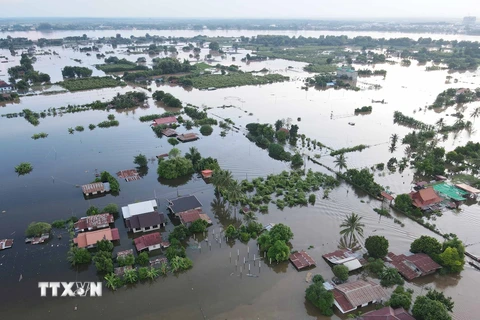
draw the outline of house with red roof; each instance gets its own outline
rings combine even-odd
[[[290,255],[289,259],[296,268],[298,270],[299,270],[313,266],[316,266],[316,263],[310,255],[304,251],[303,250],[299,252],[296,252]]]
[[[7,83],[4,81],[0,80],[0,93],[7,93],[13,90],[13,86],[12,85]]]
[[[72,241],[80,248],[91,248],[95,247],[98,241],[105,240],[113,241],[121,239],[120,238],[118,229],[114,228],[113,229],[107,228],[109,229],[101,229],[94,231],[79,233],[76,238]]]
[[[114,222],[114,216],[109,213],[104,213],[102,214],[94,215],[80,218],[75,224],[74,222],[74,228],[76,232],[81,232],[90,231],[103,228],[107,228],[108,226]]]
[[[364,307],[372,303],[386,301],[389,295],[386,290],[377,283],[367,280],[356,280],[358,281],[349,282],[335,286],[332,292],[334,296],[334,304],[342,313],[346,313],[355,310],[360,307]]]
[[[159,249],[161,248],[162,238],[160,234],[161,233],[156,232],[154,233],[148,234],[134,239],[135,246],[138,252],[140,252],[146,250],[150,251]]]
[[[416,207],[421,209],[425,209],[435,204],[442,202],[444,199],[437,195],[435,191],[432,187],[428,187],[428,188],[423,189],[416,192],[411,192],[409,195],[412,200],[412,204]]]
[[[410,281],[416,278],[428,275],[434,273],[442,267],[432,259],[425,253],[420,253],[408,255],[400,254],[402,255],[396,255],[390,251],[385,259],[388,264],[397,269],[400,274],[406,279]]]
[[[169,117],[159,118],[154,120],[152,124],[153,127],[160,125],[168,125],[166,126],[173,124],[173,123],[177,123],[177,119],[175,116],[171,116]]]
[[[394,309],[391,307],[385,307],[381,309],[368,312],[354,319],[357,320],[415,320],[415,318],[411,315],[404,309],[400,307],[401,308]]]

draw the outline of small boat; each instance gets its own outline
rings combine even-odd
[[[349,122],[347,123],[351,126],[355,126],[355,123],[351,122]]]

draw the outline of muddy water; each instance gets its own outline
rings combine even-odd
[[[212,186],[195,177],[174,181],[157,181],[155,160],[150,162],[148,174],[141,180],[128,183],[121,181],[121,194],[117,197],[108,196],[88,201],[84,200],[78,185],[91,182],[95,169],[113,172],[133,167],[133,156],[141,152],[151,158],[172,149],[165,138],[157,138],[147,124],[137,121],[141,115],[164,112],[162,108],[149,99],[150,108],[123,112],[112,112],[120,122],[120,127],[69,134],[66,128],[104,121],[109,113],[104,111],[91,111],[41,119],[38,128],[21,119],[0,118],[0,129],[4,154],[1,168],[0,201],[0,236],[16,239],[14,247],[0,253],[0,298],[5,305],[0,312],[1,317],[42,319],[53,318],[116,317],[178,319],[323,319],[304,297],[306,272],[298,272],[288,263],[271,266],[263,260],[261,269],[250,261],[251,273],[259,277],[249,277],[235,269],[236,251],[240,250],[240,262],[247,254],[247,246],[238,242],[232,246],[215,242],[213,235],[238,220],[215,200]],[[361,152],[347,154],[349,167],[368,167],[393,157],[402,158],[404,147],[400,145],[392,155],[388,150],[388,139],[394,132],[402,137],[411,130],[393,124],[393,113],[396,109],[433,125],[440,117],[455,121],[444,114],[456,112],[453,107],[442,114],[418,110],[433,101],[438,93],[450,87],[479,87],[478,73],[450,74],[460,82],[445,85],[446,71],[424,72],[424,66],[377,65],[376,68],[388,70],[387,77],[359,78],[360,92],[340,90],[301,90],[303,81],[309,74],[302,71],[303,63],[275,60],[247,65],[237,61],[243,70],[259,70],[264,68],[290,76],[293,81],[269,85],[229,88],[213,91],[185,90],[180,87],[151,85],[152,89],[170,92],[185,102],[212,107],[210,115],[232,119],[241,129],[222,138],[217,126],[211,136],[177,146],[184,152],[195,145],[203,155],[217,158],[222,167],[232,171],[237,179],[258,177],[288,169],[286,164],[269,158],[266,152],[251,144],[243,135],[243,129],[248,122],[273,122],[279,118],[289,119],[300,126],[300,132],[333,148],[367,144],[373,146]],[[64,258],[68,249],[67,234],[60,240],[54,239],[45,245],[33,246],[23,244],[23,232],[30,221],[51,221],[73,215],[80,217],[91,204],[101,207],[113,201],[121,206],[135,201],[158,197],[161,210],[166,211],[166,198],[195,193],[214,222],[208,237],[212,245],[211,252],[207,242],[202,242],[202,250],[189,246],[186,253],[194,260],[194,268],[183,274],[162,278],[151,284],[139,284],[112,293],[106,289],[102,298],[70,299],[39,299],[37,281],[95,281],[99,279],[93,265],[81,270],[70,269]],[[307,249],[319,265],[312,271],[328,278],[333,274],[320,256],[337,248],[339,225],[347,213],[356,212],[363,216],[366,236],[378,234],[389,238],[391,250],[398,253],[407,251],[411,242],[420,235],[435,235],[401,215],[396,215],[406,226],[401,227],[390,219],[381,218],[372,211],[382,204],[343,183],[324,200],[322,190],[317,193],[317,203],[313,206],[280,210],[270,205],[268,214],[258,214],[259,222],[287,223],[296,235],[291,244],[296,250]],[[407,285],[420,294],[428,287],[438,287],[456,301],[455,319],[474,319],[476,314],[474,292],[480,279],[477,272],[468,267],[457,277],[432,276]],[[52,107],[110,99],[117,93],[133,89],[132,87],[22,98],[20,104],[8,104],[0,110],[1,114],[19,111],[24,108],[39,111]],[[467,243],[478,243],[479,205],[474,204],[457,213],[447,212],[435,222],[443,232],[454,232]],[[53,47],[61,56],[39,56],[34,68],[51,74],[54,81],[61,79],[60,67],[75,63],[70,59],[79,58],[86,67],[98,63],[96,58]],[[409,168],[402,173],[377,172],[377,181],[397,193],[409,192],[414,176]],[[478,133],[462,133],[442,143],[448,151],[469,140],[479,141]],[[115,223],[122,238],[115,251],[133,247],[120,218]],[[27,176],[17,177],[12,168],[22,161],[30,161],[35,170]],[[388,104],[374,104],[371,115],[352,116],[354,108],[372,104],[372,100],[385,100]],[[322,154],[321,162],[333,167],[333,160],[326,151],[302,149],[305,154]],[[49,133],[49,138],[34,141],[29,136],[42,131]],[[161,233],[166,237],[176,221],[171,221]],[[250,260],[256,252],[255,241],[250,241]],[[480,246],[473,245],[469,250],[480,255]],[[309,163],[308,167],[325,172],[325,168]],[[372,84],[381,84],[380,90],[369,89]],[[134,62],[140,55],[124,56]],[[467,105],[466,115],[473,109],[473,105]],[[232,64],[229,58],[218,63]],[[235,108],[217,108],[232,104]],[[334,318],[346,318],[337,313]]]

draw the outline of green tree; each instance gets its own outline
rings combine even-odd
[[[377,258],[384,258],[388,253],[388,249],[389,243],[387,239],[383,236],[371,236],[366,239],[365,243],[365,247],[367,250],[370,257]]]
[[[146,267],[141,267],[139,268],[138,269],[138,276],[140,280],[146,280],[148,277],[148,270],[150,270]]]
[[[91,206],[87,209],[86,214],[88,216],[96,215],[100,213],[100,211],[97,207],[93,206]]]
[[[43,235],[41,234],[46,234],[50,233],[51,229],[51,225],[45,222],[33,222],[28,225],[28,226],[25,232],[25,236],[30,237],[37,237]]]
[[[185,270],[189,269],[193,266],[193,262],[189,258],[176,256],[171,261],[170,259],[170,264],[172,272],[176,272]]]
[[[176,138],[172,137],[167,140],[169,144],[172,144],[170,145],[174,146],[179,144],[179,142]]]
[[[233,180],[233,177],[231,171],[227,170],[218,170],[213,173],[213,174],[211,182],[219,192],[222,192],[228,188]]]
[[[106,286],[111,289],[114,290],[121,286],[122,282],[120,278],[118,277],[113,273],[108,273],[110,274],[105,275],[104,279],[106,280]]]
[[[234,214],[236,217],[236,211],[237,207],[236,206],[239,200],[243,198],[244,197],[244,193],[241,186],[238,182],[237,180],[231,180],[226,193],[229,203],[233,204],[234,208]]]
[[[199,219],[195,221],[190,225],[189,230],[190,233],[201,233],[205,231],[208,225],[208,224],[205,220],[201,219]]]
[[[200,129],[200,133],[205,136],[208,136],[212,134],[213,130],[213,128],[209,125],[202,125]]]
[[[302,156],[298,153],[296,153],[292,156],[291,163],[293,167],[299,167],[303,165],[304,164]]]
[[[177,158],[181,155],[181,151],[177,148],[173,148],[169,151],[168,155],[169,157],[169,159],[173,159]]]
[[[114,246],[112,242],[108,240],[104,239],[97,241],[96,246],[98,251],[105,251],[112,252],[114,248]]]
[[[416,299],[412,309],[412,314],[416,320],[450,320],[452,319],[448,312],[446,308],[441,302],[429,299],[425,296],[418,296]]]
[[[457,249],[455,248],[449,247],[444,250],[444,252],[439,255],[440,264],[445,268],[447,272],[452,273],[458,273],[463,270],[464,264],[464,257],[460,255]]]
[[[124,276],[123,276],[126,283],[128,283],[132,284],[137,282],[138,280],[138,273],[136,269],[128,269],[124,271]]]
[[[293,233],[289,227],[281,223],[279,223],[274,226],[273,226],[269,232],[269,236],[271,237],[272,244],[273,243],[279,240],[286,242],[286,243],[293,239],[294,236]]]
[[[404,281],[401,276],[395,268],[385,268],[380,275],[381,281],[381,285],[385,287],[390,287],[394,285],[403,285]]]
[[[369,259],[368,257],[368,262],[367,269],[371,272],[377,276],[379,276],[385,268],[384,263],[382,259],[375,259],[371,257]]]
[[[159,276],[159,272],[156,268],[152,267],[151,267],[147,269],[147,278],[151,280],[153,280]],[[166,266],[166,264],[162,264],[162,267]]]
[[[70,265],[75,266],[81,264],[88,264],[91,262],[92,258],[90,253],[86,248],[71,247],[67,254],[67,260],[72,264]]]
[[[29,163],[25,162],[23,162],[16,166],[15,167],[15,172],[19,175],[24,175],[29,173],[33,170],[33,166]]]
[[[273,243],[273,245],[268,249],[267,253],[267,257],[275,261],[280,262],[288,260],[288,259],[290,255],[290,249],[286,244],[284,241],[278,240]]]
[[[348,280],[349,275],[349,271],[347,266],[343,265],[336,265],[333,267],[333,271],[334,275],[342,281],[344,281]]]
[[[413,253],[425,253],[430,256],[434,257],[442,252],[442,246],[440,242],[434,238],[429,236],[421,236],[421,237],[413,241],[413,242],[410,247],[410,251]]]
[[[454,307],[454,302],[451,297],[446,297],[443,292],[438,291],[433,289],[434,290],[429,290],[427,294],[426,293],[426,297],[432,300],[438,301],[442,303],[446,308],[448,311],[452,312]]]
[[[163,160],[159,161],[157,172],[160,177],[166,179],[174,179],[180,177],[186,176],[192,174],[194,171],[193,166],[191,161],[182,157],[172,158],[173,159]]]
[[[218,42],[214,41],[212,41],[211,43],[210,41],[209,48],[210,50],[214,51],[218,51],[220,50],[220,46]]]
[[[180,226],[176,226],[173,231],[169,234],[169,241],[172,242],[172,239],[177,239],[175,240],[181,241],[185,240],[189,234],[187,227],[183,225],[178,225]]]
[[[333,308],[334,298],[332,292],[326,290],[321,282],[317,282],[310,285],[306,290],[306,299],[319,309],[321,314],[327,316],[333,316]]]
[[[354,239],[358,241],[358,237],[363,238],[363,228],[365,225],[360,221],[362,221],[362,217],[354,213],[352,213],[344,219],[340,227],[343,228],[340,232],[341,235],[344,235],[350,238],[350,243],[352,243]]]
[[[338,167],[339,171],[339,173],[342,169],[346,169],[347,167],[346,162],[346,158],[344,154],[342,152],[339,156],[338,155],[334,161],[335,165],[335,167]]]
[[[119,210],[118,211],[118,206],[114,203],[110,203],[102,209],[102,213],[106,213],[115,214],[113,215],[118,214]]]
[[[395,309],[401,307],[405,309],[405,310],[409,310],[411,306],[412,302],[412,294],[410,291],[406,291],[403,286],[399,285],[393,292],[390,299],[387,303],[390,306]]]
[[[111,252],[105,251],[98,251],[93,258],[94,262],[98,272],[102,272],[109,273],[113,272],[113,263],[112,256]]]
[[[237,235],[237,231],[235,227],[234,226],[230,224],[226,229],[225,232],[225,236],[229,239],[235,239]]]
[[[135,257],[131,254],[128,255],[123,257],[119,257],[117,258],[117,262],[121,267],[126,266],[130,266],[134,265],[135,261]]]
[[[197,166],[202,157],[200,153],[196,147],[190,147],[189,150],[189,152],[185,154],[185,158],[191,161],[194,168],[194,169],[198,170],[198,168]]]
[[[319,274],[318,274],[314,276],[313,275],[312,282],[314,283],[318,283],[323,284],[325,281],[323,277]]]
[[[141,266],[147,266],[149,263],[149,257],[147,252],[142,252],[136,257],[135,262],[137,264]]]
[[[275,127],[275,131],[279,131],[285,124],[285,121],[284,120],[280,120],[280,119],[276,121],[274,125]]]
[[[134,157],[134,164],[138,165],[140,167],[147,167],[148,163],[147,157],[145,155],[141,154],[140,154]]]
[[[278,130],[280,131],[276,131],[275,136],[276,134],[277,141],[283,144],[287,139],[287,132],[286,132],[282,130]]]

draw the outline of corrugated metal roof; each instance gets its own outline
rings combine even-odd
[[[298,252],[291,254],[289,258],[290,260],[298,270],[312,266],[315,266],[315,261],[304,251],[300,251],[302,252]]]
[[[345,297],[351,305],[355,307],[375,301],[386,300],[388,294],[380,285],[370,281],[358,280],[356,281],[347,283],[336,286],[336,290],[340,291]]]
[[[95,182],[97,183],[85,184],[87,185],[82,185],[82,190],[84,194],[88,194],[96,192],[103,192],[105,189],[105,187],[103,183],[101,182]]]

